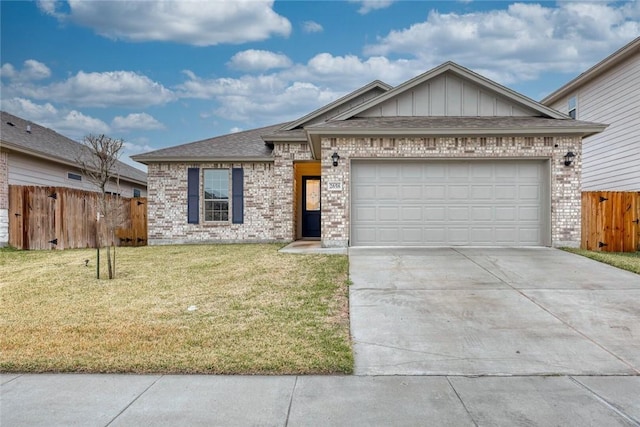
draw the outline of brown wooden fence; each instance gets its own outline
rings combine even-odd
[[[613,252],[634,252],[640,250],[640,192],[582,192],[582,237],[581,248],[590,250]]]
[[[97,209],[100,193],[57,187],[15,186],[11,185],[9,189],[9,245],[19,249],[47,249],[96,248]],[[114,244],[119,245],[147,245],[147,223],[146,198],[120,198],[121,214],[121,227],[117,230]],[[108,241],[108,234],[103,222],[100,225],[100,243],[105,246]]]

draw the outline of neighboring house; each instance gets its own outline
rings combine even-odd
[[[576,120],[491,81],[450,61],[394,88],[376,81],[296,121],[204,140],[134,156],[137,161],[147,164],[149,189],[148,218],[149,243],[288,241],[305,238],[319,238],[325,247],[364,246],[441,246],[464,245],[539,246],[580,245],[580,199],[581,139],[602,131],[607,126]],[[577,156],[566,167],[565,156],[570,152]]]
[[[40,186],[58,186],[93,191],[97,191],[96,187],[82,174],[77,161],[85,149],[83,145],[59,134],[52,130],[5,112],[0,112],[1,120],[0,131],[0,246],[5,246],[8,242],[9,185]],[[147,190],[146,173],[124,163],[118,161],[118,170],[120,177],[119,188],[113,185],[106,189],[113,193],[120,193],[123,197],[146,196]]]
[[[604,132],[585,138],[583,145],[583,191],[640,191],[640,37],[639,37],[554,92],[541,101],[545,105],[566,113],[579,120],[603,122],[610,125]]]

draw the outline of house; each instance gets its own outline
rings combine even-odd
[[[148,231],[150,244],[212,242],[289,241],[308,238],[320,239],[324,247],[366,246],[451,246],[456,245],[543,246],[580,245],[581,140],[605,129],[606,125],[574,120],[568,116],[532,100],[452,62],[448,62],[393,88],[377,80],[314,112],[292,122],[212,138],[134,156],[135,160],[148,165]]]
[[[54,186],[96,191],[95,187],[82,173],[78,165],[78,160],[85,149],[83,145],[59,134],[52,130],[5,112],[0,112],[1,119],[0,131],[0,246],[7,246],[9,223],[8,217],[9,201],[9,185],[34,186]],[[126,197],[137,197],[146,196],[147,188],[146,173],[119,161],[118,170],[120,177],[119,187],[113,186],[106,189]]]
[[[584,139],[582,158],[583,164],[583,183],[582,187],[584,191],[640,191],[640,36],[577,77],[542,100],[543,104],[568,114],[573,117],[580,120],[602,122],[611,125],[603,132]]]

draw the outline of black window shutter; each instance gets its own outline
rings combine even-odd
[[[188,204],[187,208],[188,218],[188,223],[193,224],[199,224],[199,168],[188,168]]]
[[[232,171],[232,223],[237,224],[243,224],[243,215],[244,211],[243,206],[243,168],[233,168]]]

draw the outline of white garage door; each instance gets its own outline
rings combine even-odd
[[[549,173],[547,160],[401,161],[353,161],[351,167],[351,246],[450,246],[454,245],[505,246],[546,246],[550,244]]]

